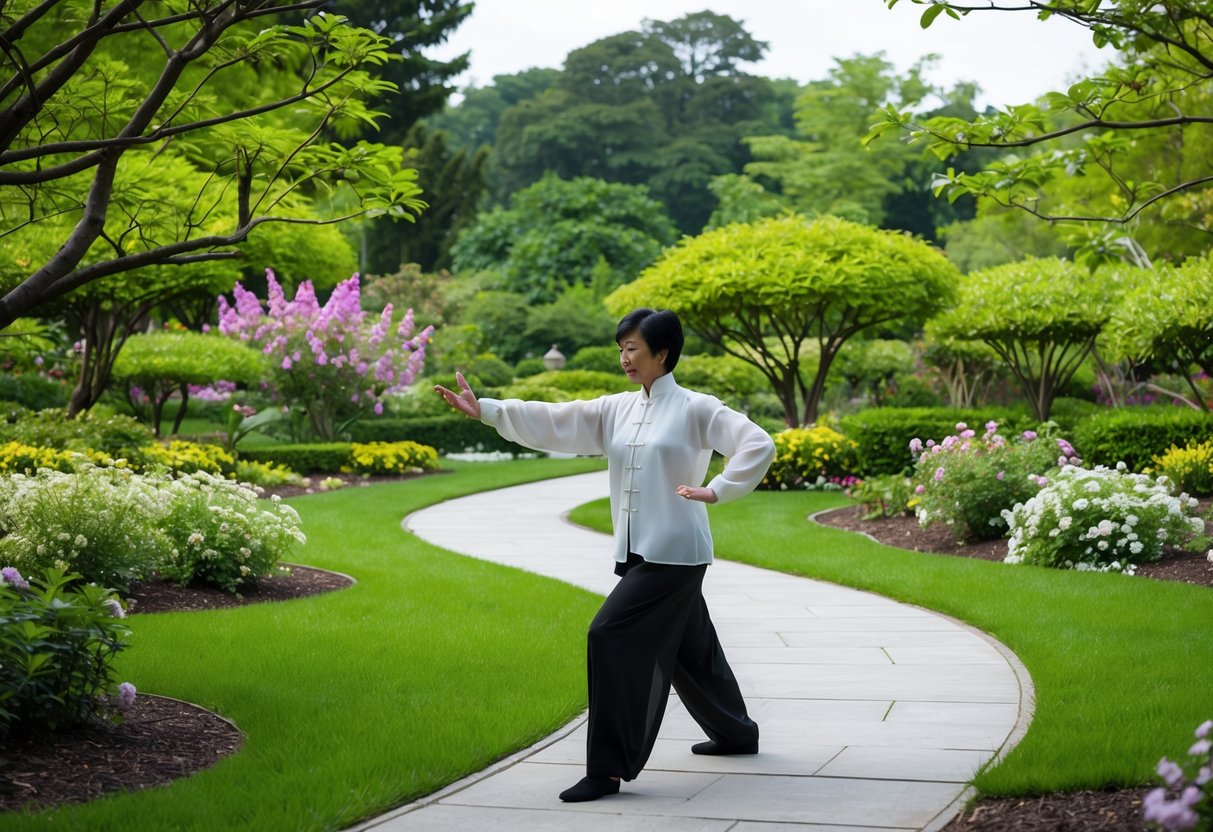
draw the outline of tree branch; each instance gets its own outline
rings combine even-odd
[[[1041,219],[1051,222],[1095,222],[1113,224],[1127,224],[1145,209],[1154,203],[1180,192],[1213,182],[1213,174],[1174,186],[1148,199],[1126,214],[1119,217],[1110,217],[1071,215],[1048,215],[1026,204],[1013,199],[1003,200],[992,194],[984,194],[1005,207],[1019,208]]]

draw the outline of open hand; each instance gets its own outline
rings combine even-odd
[[[470,418],[479,420],[481,415],[479,403],[477,398],[461,373],[456,372],[456,381],[461,391],[457,393],[440,385],[435,385],[435,391],[439,393],[450,406],[462,412]]]
[[[685,499],[692,501],[697,501],[711,504],[717,502],[717,495],[711,488],[703,487],[696,487],[684,485],[679,485],[675,490],[677,494]]]

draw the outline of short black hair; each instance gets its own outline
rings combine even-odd
[[[674,312],[667,310],[655,310],[648,308],[639,308],[625,315],[619,322],[616,333],[616,343],[620,342],[626,335],[634,331],[638,332],[654,355],[664,350],[668,352],[663,366],[666,372],[672,372],[677,364],[684,344],[684,336],[681,322]]]

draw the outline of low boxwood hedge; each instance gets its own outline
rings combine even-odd
[[[356,442],[387,442],[410,441],[434,447],[440,455],[473,451],[493,451],[518,452],[525,449],[504,439],[493,429],[474,420],[456,414],[447,416],[431,417],[365,419],[354,423],[349,430],[351,439]]]
[[[343,469],[352,469],[352,444],[343,442],[332,443],[298,444],[290,445],[286,444],[253,448],[241,449],[239,458],[249,461],[284,465],[297,473],[305,475],[339,472]]]
[[[1131,469],[1138,471],[1151,466],[1153,457],[1164,453],[1173,445],[1180,447],[1213,439],[1213,414],[1188,408],[1168,406],[1122,408],[1102,411],[1078,422],[1073,432],[1072,443],[1085,464],[1112,466],[1122,461]]]
[[[941,440],[954,432],[957,423],[964,422],[980,433],[984,424],[992,419],[997,422],[1003,435],[1035,427],[1035,420],[1024,410],[1012,410],[1003,408],[963,409],[941,408],[870,408],[841,418],[840,431],[849,439],[857,443],[858,475],[865,476],[899,473],[913,466],[908,444],[912,438]]]

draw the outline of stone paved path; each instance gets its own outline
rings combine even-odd
[[[556,794],[584,774],[584,716],[535,746],[428,797],[361,824],[359,832],[430,832],[455,830],[617,832],[812,832],[937,829],[955,813],[974,770],[1018,741],[1030,718],[1032,695],[1028,673],[1005,647],[967,626],[939,614],[860,591],[720,560],[708,569],[704,590],[717,628],[762,736],[759,756],[717,759],[692,755],[688,747],[704,737],[674,696],[647,769],[616,796],[586,804],[562,804]],[[606,595],[614,584],[608,537],[570,525],[562,516],[575,506],[606,495],[605,471],[515,487],[449,501],[406,517],[405,529],[445,549],[546,575]]]

